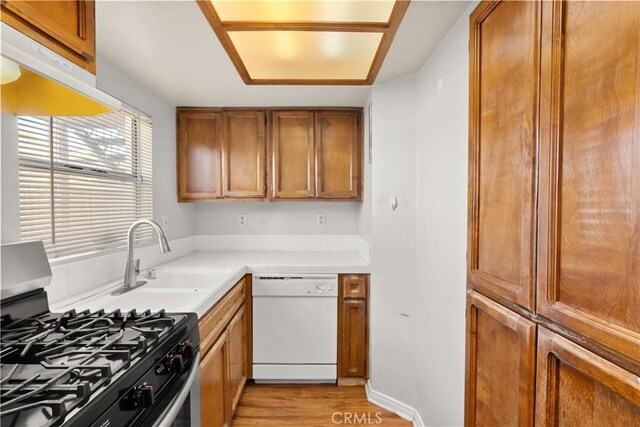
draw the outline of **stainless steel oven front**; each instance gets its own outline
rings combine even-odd
[[[184,381],[171,396],[167,396],[166,401],[160,403],[161,407],[166,405],[166,408],[152,425],[155,427],[200,427],[200,355],[198,354],[191,364],[191,368]]]

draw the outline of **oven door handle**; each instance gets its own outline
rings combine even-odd
[[[198,374],[199,374],[200,354],[198,353],[192,363],[192,369],[180,392],[172,401],[169,406],[161,415],[158,421],[152,426],[157,427],[169,427],[174,421],[182,407],[190,392],[193,384]]]

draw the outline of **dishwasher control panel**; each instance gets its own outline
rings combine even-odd
[[[253,275],[252,288],[252,292],[253,296],[307,296],[330,297],[337,297],[338,291],[338,280],[336,274],[310,274],[300,275],[292,274],[290,275]]]

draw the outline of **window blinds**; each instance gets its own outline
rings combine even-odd
[[[21,240],[43,240],[50,258],[58,257],[75,253],[93,251],[119,245],[126,241],[127,230],[134,220],[152,217],[152,126],[150,120],[130,111],[124,110],[93,117],[42,117],[22,116],[18,118],[20,205]],[[152,238],[152,230],[141,227],[136,236],[138,240]]]

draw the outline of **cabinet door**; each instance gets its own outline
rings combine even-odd
[[[178,158],[178,188],[179,200],[215,199],[221,197],[221,114],[212,112],[178,111],[178,138],[177,142]]]
[[[201,370],[201,425],[209,427],[218,427],[230,425],[230,421],[231,415],[228,408],[229,404],[229,397],[227,385],[229,380],[229,343],[227,334],[225,331],[206,355],[202,361],[200,366]]]
[[[592,339],[638,363],[640,359],[640,10],[640,2],[544,2],[543,28],[541,137],[537,311],[546,317]]]
[[[245,383],[247,378],[246,367],[247,348],[246,333],[246,316],[245,307],[243,304],[231,321],[228,327],[229,347],[229,363],[230,367],[229,388],[229,394],[231,401],[231,414],[234,413]]]
[[[359,121],[360,113],[349,111],[342,112],[334,111],[324,111],[316,113],[315,139],[316,141],[317,189],[316,193],[318,198],[355,199],[359,197],[359,183],[361,171],[361,134],[359,130]]]
[[[235,111],[224,113],[223,178],[223,196],[234,198],[263,198],[266,194],[265,181],[265,160],[266,156],[265,127],[265,113],[261,111]]]
[[[339,373],[341,377],[366,377],[366,330],[367,308],[367,300],[346,300],[342,302],[342,324],[340,328],[341,332],[341,369]]]
[[[314,113],[305,111],[273,112],[272,129],[272,155],[273,177],[273,197],[279,199],[298,198],[312,198],[315,194],[315,163],[314,140]]]
[[[93,0],[47,1],[26,1],[2,0],[2,21],[13,27],[52,50],[80,66],[95,74],[95,5]]]
[[[531,426],[533,422],[535,383],[535,344],[536,328],[535,324],[476,292],[469,291],[467,303],[465,426]]]
[[[600,427],[637,426],[640,422],[640,383],[636,376],[556,334],[541,327],[538,338],[537,392],[536,403],[536,426],[565,426]]]
[[[470,112],[469,231],[468,280],[473,289],[481,290],[521,305],[533,311],[534,307],[535,188],[538,93],[539,35],[541,2],[526,1],[520,2],[505,1],[501,2],[484,2],[472,13],[470,33]]]

